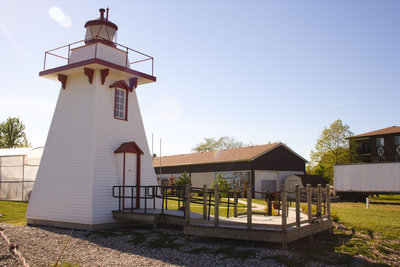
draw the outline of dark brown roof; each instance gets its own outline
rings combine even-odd
[[[296,176],[300,177],[302,181],[303,186],[306,187],[307,184],[310,184],[312,188],[313,187],[317,187],[319,183],[321,186],[325,186],[327,184],[326,180],[322,177],[317,175],[299,175],[297,174]]]
[[[382,129],[369,132],[353,136],[350,138],[366,137],[370,136],[383,135],[387,134],[400,133],[400,127],[398,126],[393,126],[391,127],[390,127]]]
[[[143,152],[138,145],[134,142],[126,142],[122,144],[113,152],[116,153],[129,153],[144,154]]]
[[[192,165],[199,164],[216,163],[229,162],[248,161],[253,160],[258,157],[280,146],[283,146],[299,157],[305,161],[307,161],[304,159],[282,143],[275,143],[263,145],[253,146],[238,148],[223,150],[205,152],[186,154],[176,155],[161,157],[161,166],[169,166]],[[153,158],[153,163],[154,167],[160,167],[160,158],[158,157]]]

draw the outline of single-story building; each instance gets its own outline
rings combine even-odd
[[[35,148],[29,147],[20,148],[0,149],[0,200],[28,201],[33,187],[43,151],[43,147],[37,147]]]
[[[153,158],[153,163],[159,184],[168,185],[168,178],[172,176],[177,179],[183,172],[187,172],[191,176],[192,186],[197,187],[201,187],[205,184],[209,187],[219,174],[231,184],[232,188],[236,185],[240,188],[243,188],[245,183],[250,184],[255,191],[263,192],[268,191],[279,191],[286,177],[295,174],[303,175],[305,172],[305,165],[307,161],[283,143],[268,144],[230,149],[197,153],[185,154]],[[261,197],[261,195],[255,195],[255,197]]]

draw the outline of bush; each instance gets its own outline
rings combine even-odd
[[[216,184],[218,184],[218,187],[219,191],[227,191],[231,190],[231,186],[230,185],[227,181],[223,175],[219,174],[218,174],[216,178],[217,179],[213,181],[211,188],[214,189]],[[228,197],[228,194],[230,193],[221,193],[220,196],[223,197]]]
[[[180,186],[185,187],[188,183],[191,186],[192,185],[191,178],[185,171],[180,177],[176,180],[174,185],[176,186]]]

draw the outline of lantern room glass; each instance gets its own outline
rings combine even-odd
[[[114,37],[116,30],[113,28],[109,26],[102,24],[100,25],[91,25],[86,27],[86,34],[85,39],[86,41],[94,39],[101,39],[113,42]]]

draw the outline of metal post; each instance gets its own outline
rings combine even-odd
[[[68,46],[68,65],[70,62],[70,43]]]
[[[165,193],[165,189],[162,185],[161,189],[162,197],[162,212],[160,213],[164,214],[164,201]]]
[[[252,225],[252,193],[250,186],[249,188],[248,186],[247,191],[247,229],[250,230]]]
[[[296,197],[296,223],[297,227],[300,227],[300,188],[298,184],[295,185]]]
[[[287,195],[286,191],[285,184],[282,184],[281,187],[282,205],[282,227],[285,231],[286,230],[287,220],[287,212],[286,208],[287,202],[286,204],[287,199]]]
[[[145,204],[144,202],[145,206],[145,214],[147,214],[147,201],[148,187],[145,187]]]
[[[21,198],[23,202],[24,200],[24,183],[25,183],[24,179],[25,171],[24,173],[25,169],[24,171],[25,163],[25,157],[27,156],[22,156],[22,189],[21,187],[22,191],[21,191],[22,193]]]
[[[326,184],[326,200],[327,216],[329,220],[330,217],[330,185],[328,184]]]
[[[238,217],[237,207],[238,201],[237,185],[235,185],[234,200],[234,217]]]
[[[211,191],[208,195],[209,200],[208,201],[208,220],[210,220],[211,208],[212,201],[211,200],[212,195]]]
[[[206,220],[207,220],[207,185],[204,184],[203,187],[203,219]]]
[[[310,184],[307,184],[307,210],[308,218],[310,225],[312,222],[312,189]]]
[[[185,222],[187,225],[190,224],[190,186],[191,185],[187,184],[185,186]]]
[[[133,212],[133,206],[134,200],[133,202],[134,197],[133,193],[134,189],[134,186],[131,186],[131,212]],[[135,207],[138,208],[140,209],[140,205],[139,207]],[[137,199],[137,196],[136,197]]]
[[[321,184],[318,184],[317,189],[317,217],[320,218],[322,214],[322,195]]]
[[[126,48],[126,68],[128,68],[128,48]]]
[[[121,186],[118,187],[119,191],[119,196],[118,194],[119,200],[119,211],[121,211]]]
[[[366,209],[369,209],[369,199],[367,196],[366,201]]]
[[[217,227],[219,226],[219,197],[220,199],[218,188],[218,184],[215,184],[214,189],[214,196],[215,198],[214,203],[215,201],[214,210],[214,226]]]
[[[152,191],[153,205],[153,209],[155,209],[155,202],[156,195],[155,191],[156,193],[156,188],[158,187],[154,186],[152,187]]]

